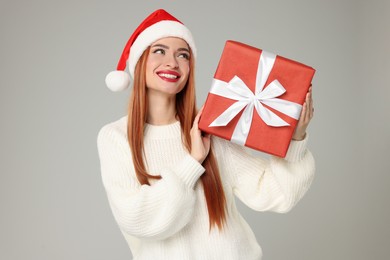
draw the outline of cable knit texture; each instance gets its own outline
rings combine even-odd
[[[158,126],[146,124],[144,140],[147,169],[150,174],[163,176],[161,180],[152,180],[150,185],[140,185],[136,177],[127,138],[127,115],[118,120],[103,126],[98,135],[97,143],[101,166],[102,179],[114,217],[136,260],[151,259],[220,259],[229,260],[246,259],[262,259],[262,251],[250,227],[237,210],[234,198],[234,194],[249,207],[258,211],[271,211],[283,213],[291,210],[307,191],[314,177],[315,166],[313,157],[306,147],[308,137],[301,141],[292,141],[285,159],[274,157],[268,160],[251,155],[246,148],[212,135],[212,144],[217,159],[227,203],[227,224],[221,232],[214,228],[209,232],[209,219],[202,184],[199,179],[205,170],[186,150],[182,143],[180,125],[178,121],[170,125]]]

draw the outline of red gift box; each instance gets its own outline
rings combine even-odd
[[[203,131],[251,148],[281,157],[285,157],[296,125],[299,118],[301,109],[315,72],[314,69],[301,63],[261,50],[245,44],[233,41],[227,41],[214,77],[213,83],[207,98],[199,124],[199,128]]]

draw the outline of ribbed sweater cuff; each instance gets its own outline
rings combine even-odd
[[[305,156],[308,139],[308,133],[306,133],[306,135],[304,139],[300,141],[291,140],[287,153],[284,159],[290,162],[294,162],[299,161]]]
[[[196,160],[190,155],[188,154],[179,165],[177,169],[177,174],[180,179],[191,188],[194,188],[195,184],[201,175],[205,172],[205,168]]]

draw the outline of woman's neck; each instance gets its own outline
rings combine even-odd
[[[176,116],[176,99],[175,95],[171,96],[163,95],[158,94],[160,93],[150,93],[149,90],[147,95],[148,101],[148,110],[147,123],[154,125],[165,125],[173,123],[177,121]]]

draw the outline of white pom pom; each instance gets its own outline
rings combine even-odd
[[[129,86],[130,82],[130,75],[127,73],[123,71],[112,71],[106,76],[105,81],[108,88],[112,91],[116,92],[125,90]]]

